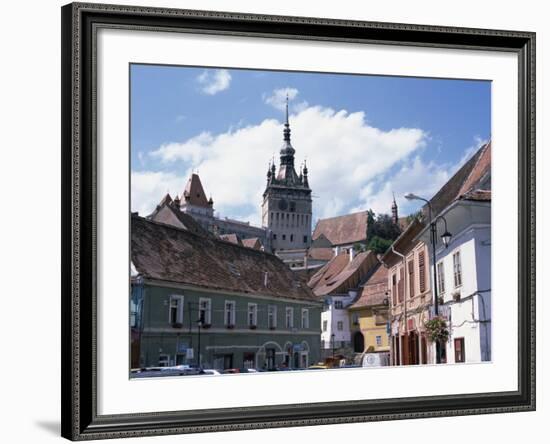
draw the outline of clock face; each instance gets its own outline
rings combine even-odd
[[[288,206],[288,202],[284,199],[282,199],[279,201],[279,205],[278,205],[280,210],[286,210]]]

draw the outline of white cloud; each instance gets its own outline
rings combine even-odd
[[[296,166],[297,172],[303,159],[307,158],[310,184],[314,195],[314,217],[326,217],[345,213],[356,207],[363,209],[371,207],[368,197],[374,199],[375,195],[366,191],[367,185],[386,173],[395,165],[417,152],[424,146],[427,134],[419,128],[398,128],[386,131],[369,126],[363,112],[350,113],[344,110],[337,111],[317,106],[307,108],[291,116],[292,142],[296,152]],[[259,220],[261,200],[266,181],[267,163],[274,153],[278,164],[278,153],[282,143],[282,123],[268,118],[259,124],[219,134],[203,133],[182,143],[169,143],[158,148],[151,154],[166,164],[183,165],[186,170],[178,185],[178,190],[185,186],[187,170],[198,168],[206,193],[213,196],[215,209],[225,215]],[[140,202],[150,199],[151,210],[170,186],[155,183],[156,193],[147,190],[148,198],[140,198]],[[404,170],[404,174],[421,174],[414,162],[412,170]],[[171,184],[176,175],[166,175],[167,184]],[[152,176],[161,181],[164,176]],[[426,175],[421,179],[427,183]]]
[[[131,211],[138,211],[141,216],[145,216],[151,213],[167,192],[169,192],[173,199],[177,195],[182,193],[187,181],[188,171],[180,176],[173,173],[157,172],[146,171],[142,172],[131,171]]]
[[[271,95],[264,94],[263,99],[265,103],[281,111],[284,111],[286,106],[286,101],[287,95],[290,102],[295,99],[300,92],[295,88],[287,87],[285,88],[277,89],[272,91]],[[307,107],[307,102],[305,102],[305,103]]]
[[[220,92],[229,88],[231,80],[231,75],[228,70],[222,69],[218,69],[213,71],[209,70],[206,70],[196,78],[201,86],[202,92],[209,95],[214,95]]]

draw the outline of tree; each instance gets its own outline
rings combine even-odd
[[[382,214],[376,215],[372,210],[368,210],[367,215],[367,249],[379,254],[383,253],[390,247],[393,242],[401,233],[400,227],[394,223],[390,215],[386,214]]]

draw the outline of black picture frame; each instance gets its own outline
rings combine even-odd
[[[62,7],[62,79],[62,376],[62,436],[71,440],[110,438],[339,423],[525,411],[535,410],[535,33],[525,32],[295,17],[274,16],[95,4],[73,3]],[[97,170],[96,157],[94,67],[96,31],[100,27],[194,32],[314,40],[513,52],[517,55],[519,70],[519,167],[518,296],[518,391],[504,392],[320,403],[99,416],[97,412],[96,349],[96,180]]]

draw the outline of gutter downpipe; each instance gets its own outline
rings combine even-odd
[[[393,243],[391,249],[393,253],[402,258],[403,268],[403,276],[404,278],[403,289],[404,321],[404,326],[406,339],[408,342],[408,337],[407,314],[407,307],[406,286],[406,277],[407,273],[406,266],[406,259],[404,255],[395,250]],[[403,345],[401,343],[400,352],[403,353]],[[407,345],[407,351],[408,349],[408,343]],[[405,365],[402,362],[401,365]],[[407,359],[408,361],[408,356]]]

